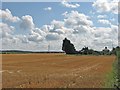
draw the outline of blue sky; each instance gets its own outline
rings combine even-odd
[[[7,27],[14,27],[14,32],[10,33],[14,40],[18,40],[18,41],[14,41],[18,43],[13,43],[13,41],[9,41],[16,46],[12,47],[9,47],[10,43],[3,46],[3,49],[20,49],[24,49],[24,45],[30,45],[30,43],[32,48],[34,45],[38,45],[38,43],[42,43],[42,45],[38,47],[42,50],[47,50],[47,48],[43,48],[46,43],[48,44],[47,42],[55,43],[56,42],[60,42],[57,48],[57,45],[55,48],[51,46],[51,50],[60,50],[61,43],[64,36],[69,38],[69,39],[73,40],[72,42],[74,43],[77,49],[79,49],[83,47],[85,45],[81,45],[80,47],[79,43],[74,42],[80,39],[78,38],[81,38],[82,32],[85,32],[79,27],[84,27],[86,32],[85,35],[93,37],[88,42],[84,37],[87,38],[89,37],[82,36],[84,43],[84,44],[90,42],[91,45],[90,46],[91,48],[96,49],[98,49],[98,47],[96,47],[97,44],[96,39],[100,44],[100,40],[104,39],[108,40],[108,43],[104,45],[101,44],[100,48],[101,48],[106,45],[107,46],[111,48],[112,47],[107,44],[110,43],[109,37],[110,33],[107,31],[100,31],[102,27],[102,29],[110,30],[111,33],[113,25],[116,28],[118,24],[118,15],[114,9],[115,8],[116,10],[116,4],[108,3],[106,7],[104,6],[106,8],[99,7],[99,6],[96,0],[96,2],[71,2],[73,3],[65,2],[66,3],[58,2],[18,2],[3,2],[2,4],[2,8],[3,14],[9,15],[7,13],[10,11],[12,16],[13,17],[7,18],[10,16],[7,16],[7,17],[3,15],[2,19],[3,21],[1,25],[6,24],[9,26]],[[61,34],[57,32],[54,29],[51,33],[51,30],[45,31],[41,30],[44,25],[47,25],[47,27],[53,27],[57,30],[60,29],[62,33],[62,31],[68,32],[64,30],[62,30],[63,28],[68,30],[71,29],[71,31],[68,33],[63,33]],[[117,40],[111,36],[111,40],[115,47],[116,45],[117,47]],[[19,22],[11,22],[11,19],[12,21],[14,17],[18,17],[20,20],[17,21]],[[24,27],[24,26],[22,23],[25,22],[27,23],[25,25],[31,25],[31,27],[27,26],[25,28],[21,28],[20,26],[23,25],[22,27]],[[17,42],[22,38],[22,40],[27,40],[27,44],[23,43]],[[83,16],[84,18],[84,20],[80,20],[74,19],[76,16],[82,19],[81,17]],[[23,16],[27,21],[28,16],[30,19],[31,17],[30,22],[27,22],[23,20]],[[72,31],[74,32],[74,30],[78,32],[80,32],[80,34],[79,34],[69,33]],[[10,40],[10,37],[4,37],[3,40]],[[62,24],[60,23],[64,23],[64,25],[56,28],[57,24],[58,26]],[[54,40],[50,39],[47,39],[47,36],[49,36],[49,38],[54,38]],[[94,24],[92,25],[88,25],[91,21]],[[98,30],[98,34],[100,33],[102,34],[100,35],[96,35],[96,34]],[[27,50],[31,50],[32,49],[29,47],[28,46]],[[39,48],[33,48],[32,50],[37,50]],[[88,23],[85,25],[80,25],[83,23]],[[40,36],[38,32],[43,32]],[[30,36],[28,35],[31,33],[31,31],[33,36]],[[22,34],[25,38],[20,37]],[[62,14],[66,12],[66,16]],[[73,26],[69,28],[69,24]],[[44,38],[38,40],[39,37]],[[80,24],[77,25],[75,24],[76,22]],[[114,6],[112,9],[110,5]],[[87,28],[91,28],[89,30],[85,29]],[[89,32],[93,34],[92,35],[90,34],[88,35]],[[103,32],[105,35],[106,36],[102,35]],[[36,41],[37,38],[38,42],[33,42]],[[55,24],[50,24],[53,22]],[[28,30],[23,30],[27,28]],[[77,37],[76,40],[75,39],[74,41],[75,37]],[[17,46],[18,44],[22,46]],[[76,28],[80,28],[81,29],[76,29]],[[95,36],[100,36],[98,37],[94,37]],[[32,39],[32,40],[29,39],[32,37]],[[71,19],[70,21],[70,17],[72,17]],[[39,29],[37,32],[37,28]],[[35,32],[33,35],[33,31]],[[6,9],[8,9],[8,12],[7,11]],[[35,38],[33,38],[34,35]],[[45,33],[44,35],[42,34]],[[53,36],[56,35],[58,36]],[[33,18],[33,22],[32,20]],[[32,25],[33,23],[33,27]],[[23,48],[22,47],[23,44]]]
[[[93,2],[81,2],[77,3],[81,5],[80,6],[79,8],[66,8],[62,5],[61,4],[60,2],[14,2],[8,3],[10,2],[4,2],[2,5],[2,9],[4,9],[9,8],[7,9],[11,10],[12,14],[15,16],[22,17],[24,15],[30,15],[34,18],[34,22],[36,25],[36,26],[40,27],[45,24],[49,24],[53,19],[58,20],[63,20],[64,18],[64,16],[62,15],[60,15],[66,11],[70,12],[72,10],[77,10],[77,11],[85,14],[89,16],[93,16],[92,19],[95,25],[96,26],[100,26],[99,22],[98,24],[97,22],[96,24],[97,18],[96,18],[98,14],[99,16],[99,13],[96,13],[94,16],[91,12],[90,14],[91,11],[94,12],[96,11],[96,9],[92,7]],[[117,20],[118,15],[115,15],[111,13],[103,13],[101,14],[106,14],[108,17],[108,19],[115,18],[117,19],[115,20]],[[50,12],[43,10],[43,9],[47,7],[52,7],[52,11],[48,11]],[[73,4],[76,2],[72,2]],[[116,21],[115,21],[116,24],[117,21]]]
[[[13,2],[9,3],[10,2],[4,2],[2,5],[2,9],[4,9],[9,8],[7,9],[11,10],[12,14],[16,16],[22,17],[24,15],[31,15],[34,19],[34,24],[35,22],[37,26],[41,26],[45,24],[49,24],[53,19],[58,20],[63,20],[64,16],[60,15],[66,11],[76,10],[78,11],[89,15],[89,12],[94,9],[92,8],[91,4],[92,2],[82,2],[78,3],[81,4],[81,7],[76,9],[66,8],[62,5],[61,4],[60,2],[19,2],[21,3],[17,2]],[[43,10],[43,9],[47,7],[52,7],[52,11],[48,11],[50,12]]]

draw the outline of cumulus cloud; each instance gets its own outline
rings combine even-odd
[[[49,32],[52,32],[50,33],[54,32],[60,34],[64,34],[65,33],[63,29],[62,29],[64,26],[64,22],[62,21],[53,20],[51,23],[51,25],[49,27]]]
[[[16,37],[15,35],[16,39],[19,39],[17,41],[15,40],[18,44],[18,41],[22,43],[28,44],[27,43],[29,44],[29,41],[27,36],[25,35],[16,35]]]
[[[111,12],[115,14],[118,14],[118,2],[113,0],[103,0],[105,1],[100,0],[96,0],[93,4],[92,6],[96,8],[98,12]]]
[[[97,21],[100,23],[106,25],[110,25],[111,24],[110,21],[103,19]]]
[[[13,16],[9,10],[7,8],[6,11],[3,11],[2,9],[2,19],[8,20],[12,22],[16,22],[16,24],[18,19],[19,20],[20,20],[20,23],[17,24],[21,24],[20,25],[20,29],[25,29],[29,30],[28,34],[27,35],[25,34],[20,35],[22,34],[14,34],[15,29],[16,28],[5,23],[0,23],[0,29],[1,27],[0,34],[2,37],[4,44],[7,42],[4,42],[5,40],[10,42],[17,43],[19,42],[24,43],[29,43],[30,41],[35,42],[39,42],[43,40],[45,36],[46,35],[44,31],[43,31],[38,28],[36,28],[34,23],[33,20],[32,16],[28,15],[22,16],[21,19],[16,18],[18,17]]]
[[[110,34],[111,31],[111,28],[104,28],[104,27],[96,27],[96,29],[94,31],[95,36],[96,38],[101,37],[104,38],[107,37],[108,38],[108,34]],[[109,35],[109,36],[111,36]]]
[[[76,3],[77,4],[73,4],[69,2],[66,1],[68,0],[62,0],[61,4],[62,2],[62,6],[63,5],[68,8],[78,8],[80,5]]]
[[[5,20],[8,21],[12,22],[16,22],[20,21],[20,18],[16,16],[13,16],[10,10],[8,9],[4,9],[6,10],[0,10],[0,18]]]
[[[15,28],[12,26],[7,25],[9,24],[4,23],[0,23],[0,29],[1,27],[0,33],[0,37],[1,35],[3,39],[4,38],[9,37],[7,38],[13,37],[10,35],[14,32]]]
[[[42,28],[43,31],[47,31],[48,35],[47,33],[46,38],[48,40],[60,40],[64,37],[62,36],[67,37],[72,34],[81,34],[81,35],[85,33],[90,33],[89,30],[92,27],[93,23],[90,19],[90,17],[78,12],[79,11],[71,11],[69,14],[68,12],[64,15],[65,17],[64,21],[61,21],[53,20],[50,25],[46,25],[43,27]]]
[[[38,42],[42,41],[43,40],[42,36],[41,36],[37,33],[36,33],[29,35],[28,38],[29,41]]]
[[[117,46],[118,36],[118,27],[115,25],[111,25],[111,29],[110,27],[96,27],[93,32],[94,36],[94,39],[92,43],[93,43],[93,44],[96,48],[99,47],[102,49],[103,47],[107,46],[111,48],[112,48],[112,44],[114,44],[114,46]]]
[[[69,13],[67,11],[62,14],[64,16],[65,16]]]
[[[56,29],[53,31],[50,32],[54,32],[60,34],[65,34],[65,33],[64,29]]]
[[[66,28],[71,30],[72,31],[71,34],[67,34],[66,36],[70,38],[75,44],[75,45],[78,50],[81,46],[81,48],[86,45],[91,48],[93,48],[99,50],[103,49],[103,47],[108,46],[110,48],[112,48],[112,43],[115,47],[117,44],[117,35],[118,31],[117,31],[118,29],[116,25],[112,25],[110,22],[110,21],[103,19],[104,18],[107,16],[103,15],[105,16],[100,16],[98,17],[102,19],[100,20],[98,21],[103,24],[107,24],[111,26],[112,27],[95,27],[93,24],[92,19],[91,21],[90,17],[76,11],[73,11],[69,13],[67,12],[64,13],[65,18],[64,21],[64,25],[65,23],[64,27],[66,27]],[[79,39],[79,43],[78,41]]]
[[[2,49],[4,46],[6,50],[7,48],[5,47],[8,47],[8,49],[11,49],[12,45],[14,48],[18,48],[13,46],[18,43],[19,41],[20,43],[20,38],[15,36],[18,36],[14,34],[15,29],[16,28],[5,23],[0,23],[0,29],[1,27],[0,33],[1,39],[0,40],[2,40],[2,47],[3,45]],[[23,37],[23,36],[22,35],[22,37]]]
[[[90,19],[90,17],[82,13],[80,13],[77,11],[71,11],[71,12],[66,14],[65,17],[64,21],[65,27],[71,29],[72,33],[77,34],[81,34],[88,33],[89,32],[88,28],[89,30],[93,25],[93,23]]]
[[[52,9],[52,7],[48,7],[43,9],[46,11],[51,11]]]
[[[41,28],[41,30],[47,33],[52,29],[54,28],[50,26],[52,25],[43,25]]]
[[[64,27],[64,22],[55,20],[54,19],[51,23],[51,26],[52,24],[54,29],[59,29],[63,27]]]
[[[62,36],[57,33],[50,33],[46,35],[46,39],[49,40],[57,40],[61,39]]]
[[[38,43],[44,40],[46,35],[46,33],[40,29],[38,28],[34,28],[29,35],[28,38],[29,41],[37,42]]]
[[[51,40],[53,38],[49,39],[47,38],[50,37],[54,37],[53,39],[54,41],[55,36],[57,38],[58,39],[56,36],[58,36],[59,37],[58,35],[62,36],[59,34],[65,34],[66,33],[64,29],[63,30],[64,26],[64,22],[62,21],[52,20],[54,21],[51,21],[50,25],[43,25],[41,28],[41,30],[45,32],[46,34],[50,34],[48,35],[46,35],[47,40]],[[60,39],[61,39],[60,37],[59,40]],[[52,33],[53,33],[53,34],[52,35]]]
[[[35,26],[33,22],[33,18],[29,15],[24,15],[26,16],[22,16],[22,20],[20,26],[20,28],[25,29],[30,29],[30,30],[34,28],[34,26]]]
[[[118,44],[120,47],[120,22],[117,27],[118,29]]]
[[[98,15],[97,18],[100,19],[107,18],[107,15]]]
[[[117,37],[119,32],[118,29],[119,31],[118,25],[111,25],[112,32],[111,32],[113,35],[118,34],[116,35]],[[113,36],[113,38],[114,38],[114,37]]]
[[[104,46],[108,46],[110,47],[112,46],[112,42],[116,47],[118,36],[117,37],[118,29],[117,25],[111,25],[109,21],[104,19],[107,16],[103,15],[102,15],[97,18],[101,19],[98,21],[103,24],[109,24],[110,27],[95,27],[90,17],[84,14],[77,11],[72,11],[70,12],[66,12],[61,15],[64,15],[64,19],[62,21],[54,20],[48,25],[43,25],[43,26],[39,28],[35,26],[32,16],[28,15],[22,16],[21,19],[20,28],[25,29],[29,29],[29,32],[26,34],[21,34],[23,35],[17,34],[19,35],[15,34],[14,33],[15,28],[5,23],[0,24],[0,28],[1,27],[3,32],[5,33],[4,38],[3,44],[5,44],[8,49],[13,42],[15,44],[10,48],[16,48],[33,49],[37,49],[38,51],[38,47],[40,50],[46,50],[47,48],[48,43],[51,42],[51,48],[54,50],[61,50],[62,40],[66,37],[70,39],[74,44],[77,50],[81,50],[79,49],[86,45],[87,46],[91,48],[99,50],[103,48]],[[9,45],[6,44],[9,42]],[[24,47],[27,46],[29,47]],[[7,31],[7,35],[6,33]],[[4,47],[5,49],[5,46]]]
[[[31,34],[34,34],[34,32],[40,34],[38,35],[45,36],[46,34],[46,32],[45,32],[39,28],[34,28],[31,32]]]
[[[89,28],[90,27],[79,25],[78,27],[74,28],[74,32],[72,33],[77,34],[82,34],[90,32],[89,31],[88,27]]]
[[[80,13],[77,11],[72,11],[64,16],[67,18],[64,19],[65,25],[69,27],[74,26],[84,25],[88,26],[92,26],[93,24],[93,23],[90,19],[90,17],[82,13]]]

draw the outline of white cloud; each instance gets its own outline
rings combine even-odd
[[[111,25],[112,32],[110,33],[114,34],[114,35],[118,33],[119,27],[118,29],[118,25]]]
[[[46,35],[46,32],[43,31],[39,28],[35,27],[35,24],[34,24],[32,16],[28,15],[24,15],[26,16],[22,16],[22,20],[20,21],[22,21],[20,25],[20,28],[24,29],[28,29],[29,30],[29,34],[25,37],[23,38],[26,40],[24,40],[21,38],[23,42],[30,42],[28,41],[32,42],[30,41],[37,43],[38,43],[44,40]]]
[[[34,34],[29,35],[28,38],[29,41],[37,42],[37,43],[43,40],[43,37],[39,34],[34,32]]]
[[[4,10],[0,10],[0,18],[5,20],[8,21],[12,22],[16,22],[20,21],[20,18],[16,16],[13,16],[10,10],[8,9]]]
[[[48,7],[43,9],[46,11],[51,11],[52,9],[52,7]]]
[[[109,46],[107,47],[112,48],[112,45],[117,46],[118,45],[117,40],[118,42],[118,30],[117,26],[113,25],[112,24],[110,29],[110,27],[97,27],[93,30],[94,38],[92,42],[94,47],[94,48],[98,49],[98,46],[100,50],[104,48],[105,46]]]
[[[29,15],[24,15],[26,16],[22,16],[22,21],[20,25],[20,28],[25,29],[30,29],[30,30],[34,28],[34,26],[35,26],[33,22],[33,18]]]
[[[106,25],[110,25],[111,24],[110,21],[103,19],[97,21],[100,23]]]
[[[62,38],[62,36],[57,33],[50,33],[46,35],[46,39],[49,40],[58,40]]]
[[[7,37],[11,38],[12,36],[10,35],[14,32],[15,28],[12,26],[7,25],[9,24],[4,23],[0,23],[0,30],[1,28],[0,32],[0,36],[2,36],[2,38],[6,38]]]
[[[50,26],[52,25],[43,25],[40,29],[45,32],[48,33],[50,29],[54,29]]]
[[[49,32],[53,33],[64,34],[65,32],[62,28],[64,27],[64,23],[65,22],[61,21],[54,20],[52,21],[50,26],[48,26],[49,28]]]
[[[61,28],[59,29],[52,29],[48,32],[52,33],[63,34],[65,34],[65,30]]]
[[[45,32],[39,28],[34,28],[31,32],[31,34],[37,33],[42,36],[45,36],[46,34],[46,32]]]
[[[31,41],[38,43],[44,40],[46,35],[46,33],[40,29],[38,28],[34,28],[34,30],[33,28],[31,32],[28,36],[28,40]]]
[[[63,5],[68,8],[78,8],[80,5],[76,3],[77,4],[73,4],[69,2],[66,1],[68,0],[62,0],[61,4],[62,2],[62,6]]]
[[[105,35],[107,35],[111,32],[111,28],[98,27],[96,27],[94,31],[94,34],[96,38],[100,37],[98,38],[103,37],[101,38],[106,37],[108,37]],[[110,36],[110,35],[109,34],[109,36]]]
[[[118,2],[117,2],[113,0],[103,0],[105,1],[100,0],[96,0],[93,4],[92,6],[96,8],[98,12],[111,12],[115,14],[118,14]]]
[[[87,46],[94,49],[100,50],[105,46],[109,46],[109,47],[113,46],[111,44],[113,43],[115,47],[117,44],[118,34],[118,29],[116,25],[112,25],[109,21],[103,19],[103,18],[101,15],[99,18],[101,17],[102,18],[100,22],[106,24],[110,23],[108,25],[112,27],[95,27],[90,17],[84,14],[77,11],[72,11],[70,12],[65,12],[63,21],[54,20],[48,25],[44,25],[40,28],[36,27],[33,21],[33,20],[32,16],[28,15],[22,16],[21,21],[21,28],[24,29],[28,29],[29,32],[25,34],[15,34],[14,31],[15,28],[12,26],[5,24],[6,23],[0,24],[0,25],[3,29],[4,30],[8,32],[6,33],[10,35],[7,35],[3,40],[3,44],[5,44],[3,48],[10,48],[15,49],[15,48],[19,49],[36,50],[47,50],[47,47],[50,41],[51,44],[51,49],[54,50],[61,50],[62,40],[66,37],[71,40],[71,41],[75,46],[77,50],[79,50],[86,45]]]
[[[74,28],[74,32],[72,33],[77,34],[81,34],[88,33],[89,32],[88,28],[90,27],[79,25],[78,27]]]
[[[20,42],[21,40],[21,43],[28,43],[29,45],[29,41],[27,36],[25,35],[16,35],[16,39],[19,39],[15,42],[19,41]]]
[[[9,50],[12,46],[15,48],[16,48],[18,47],[14,47],[15,44],[19,44],[17,43],[20,42],[20,38],[16,37],[17,35],[14,34],[15,29],[16,28],[5,23],[0,23],[0,29],[1,27],[0,32],[0,36],[3,36],[1,38],[2,42],[2,46],[4,46],[1,48],[6,47],[7,50],[7,46]],[[23,35],[22,36],[23,38]]]
[[[118,44],[120,47],[120,29],[117,30],[119,30],[118,33]],[[119,23],[118,28],[120,28],[120,24]]]
[[[64,26],[64,22],[62,21],[52,20],[54,21],[51,21],[50,25],[43,25],[41,28],[41,30],[45,32],[46,34],[49,33],[53,33],[62,34],[66,33],[64,29],[63,30]]]
[[[111,25],[111,28],[99,27],[93,27],[93,23],[90,18],[90,17],[76,11],[71,11],[70,13],[68,12],[64,14],[65,17],[64,21],[59,21],[53,20],[50,25],[45,25],[44,27],[45,31],[47,30],[48,32],[46,36],[46,38],[47,40],[52,42],[55,41],[59,40],[63,41],[61,40],[66,37],[70,39],[74,44],[77,50],[78,50],[86,45],[87,46],[94,49],[100,50],[104,48],[105,46],[109,46],[107,47],[112,48],[111,46],[111,42],[114,46],[117,46],[117,34],[116,36],[117,32],[117,26],[110,24],[110,22],[106,20],[102,19],[103,20],[102,23]],[[57,43],[60,44],[60,42]],[[55,26],[55,30],[54,28]],[[53,44],[54,46],[54,43]]]
[[[97,18],[100,19],[107,18],[107,15],[98,15]]]
[[[64,22],[60,21],[53,20],[51,23],[51,24],[53,27],[53,29],[59,29],[63,27],[64,27]]]
[[[64,16],[65,16],[69,13],[67,11],[62,14]]]
[[[69,27],[73,27],[81,25],[92,26],[93,24],[93,23],[90,19],[90,17],[85,15],[85,14],[80,13],[77,11],[72,11],[64,16],[66,17],[64,20],[66,26]]]
[[[115,18],[113,18],[111,19],[109,20],[113,22],[115,21]]]

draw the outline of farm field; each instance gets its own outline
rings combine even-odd
[[[62,53],[63,54],[55,54],[51,53],[53,54],[3,54],[2,57],[2,70],[0,73],[2,73],[2,82],[3,88],[100,88],[104,87],[106,79],[106,75],[111,71],[112,67],[112,65],[116,57],[114,56],[85,56],[77,55],[79,56],[73,55],[66,55]]]

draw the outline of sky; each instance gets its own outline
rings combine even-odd
[[[26,50],[43,51],[47,51],[49,45],[51,51],[62,51],[62,41],[65,37],[69,39],[75,46],[76,50],[79,50],[85,46],[89,47],[89,48],[97,50],[101,50],[106,46],[110,49],[117,46],[118,44],[118,14],[119,16],[118,7],[118,3],[114,0],[104,0],[104,2],[101,2],[101,0],[97,0],[93,2],[69,2],[65,0],[60,1],[62,2],[3,2],[2,5],[2,9],[0,9],[0,20],[2,20],[2,22],[0,22],[0,29],[1,27],[0,34],[1,36],[0,41],[2,42],[2,46],[1,46],[3,50]]]

